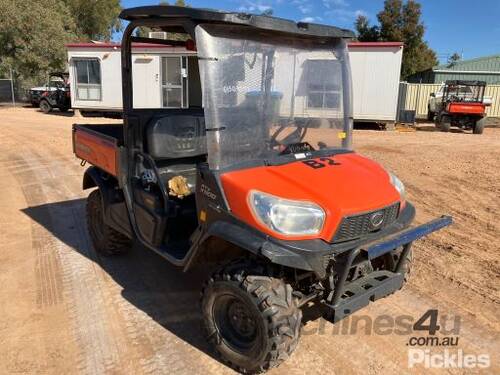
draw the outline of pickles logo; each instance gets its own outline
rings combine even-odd
[[[482,369],[490,367],[491,362],[489,354],[484,353],[480,354],[466,354],[461,348],[455,351],[447,349],[445,349],[441,352],[437,353],[432,353],[430,349],[410,349],[408,353],[408,367],[411,368],[421,365],[426,368],[439,368],[443,369],[460,368],[478,368]]]

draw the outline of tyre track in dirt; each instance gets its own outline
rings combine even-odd
[[[33,240],[38,248],[59,260],[60,267],[55,271],[49,268],[45,272],[52,275],[48,283],[60,290],[64,290],[67,311],[69,319],[72,323],[71,328],[80,350],[78,354],[77,369],[84,373],[102,373],[113,368],[118,359],[113,341],[113,336],[108,333],[107,319],[102,319],[104,314],[102,309],[103,301],[99,283],[95,278],[92,264],[64,244],[65,236],[74,236],[73,240],[79,242],[79,248],[86,252],[86,256],[90,258],[89,247],[84,239],[77,233],[71,233],[66,230],[76,227],[71,217],[65,212],[49,205],[44,207],[43,215],[48,228],[53,231],[50,238],[43,236],[39,237],[36,228],[33,232]],[[51,202],[66,198],[62,193],[61,186],[51,183],[52,176],[49,167],[38,163],[40,156],[34,154],[31,148],[23,146],[20,151],[30,160],[29,164],[31,168],[15,175],[23,189],[28,206],[34,207],[42,205],[47,202]],[[44,288],[46,283],[38,286]]]
[[[81,373],[104,373],[133,368],[144,373],[164,373],[166,369],[188,372],[207,372],[212,366],[213,370],[208,372],[220,372],[222,366],[213,360],[215,366],[204,365],[188,357],[185,348],[180,348],[178,340],[172,340],[171,335],[158,335],[159,330],[154,322],[122,298],[119,288],[109,288],[117,284],[102,285],[102,280],[95,276],[103,271],[89,270],[89,264],[93,269],[100,261],[89,243],[84,222],[84,209],[83,202],[77,202],[69,207],[52,206],[45,207],[38,214],[45,215],[47,220],[46,226],[51,227],[53,232],[43,236],[48,230],[34,224],[33,241],[34,247],[57,259],[62,258],[61,265],[55,272],[52,268],[43,267],[40,272],[59,276],[63,281],[63,288],[57,282],[40,280],[39,289],[44,290],[48,288],[64,289],[67,302],[69,319],[73,322],[77,344],[80,349],[76,362]],[[67,177],[67,173],[54,173],[63,162],[72,165],[75,160],[62,157],[56,164],[44,159],[44,155],[38,155],[32,151],[38,146],[36,142],[21,148],[20,153],[24,155],[24,159],[16,159],[11,168],[24,192],[28,206],[38,206],[48,202],[55,202],[73,198],[80,188],[81,172],[78,177],[78,190],[66,188],[66,183],[55,182],[56,177]],[[123,330],[127,335],[120,340],[125,348],[132,343],[137,351],[132,357],[127,349],[120,359],[115,340],[118,333],[106,326],[116,321],[119,330]],[[67,249],[66,243],[73,244],[84,257],[73,249]],[[54,151],[51,155],[57,159],[58,150]],[[116,316],[109,316],[109,310],[113,311]],[[48,262],[38,262],[43,266]],[[8,163],[8,159],[2,161]],[[106,301],[112,301],[111,305]]]

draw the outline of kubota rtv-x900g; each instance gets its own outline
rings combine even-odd
[[[326,316],[334,322],[378,299],[402,288],[410,268],[412,241],[450,224],[452,218],[442,217],[420,226],[409,228],[416,211],[406,199],[403,182],[376,163],[354,152],[351,147],[352,129],[350,72],[346,41],[354,36],[352,32],[334,27],[289,21],[271,17],[164,6],[135,8],[123,11],[120,18],[129,21],[122,40],[122,64],[124,125],[76,125],[74,129],[74,149],[77,156],[93,164],[85,173],[83,188],[97,187],[88,198],[88,226],[95,249],[108,255],[122,252],[134,239],[185,270],[198,263],[222,263],[203,287],[202,310],[208,338],[225,361],[242,372],[259,372],[280,365],[298,345],[303,307],[312,303],[323,308]],[[196,49],[196,65],[180,67],[191,76],[190,90],[198,84],[203,102],[183,109],[135,107],[133,89],[132,42],[166,44]],[[146,39],[132,36],[137,26],[146,26],[175,33],[185,33],[187,41]],[[185,85],[176,90],[171,84],[163,90],[166,98],[185,98]],[[164,70],[161,80],[168,85],[170,73]]]

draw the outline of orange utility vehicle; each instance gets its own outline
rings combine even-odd
[[[229,13],[170,6],[124,9],[120,18],[129,22],[121,41],[124,125],[75,125],[73,138],[75,155],[92,164],[83,177],[83,189],[98,187],[88,196],[87,211],[88,226],[95,249],[103,254],[117,254],[126,250],[133,239],[186,271],[196,264],[221,264],[205,284],[201,306],[208,338],[225,361],[239,371],[255,373],[277,366],[293,352],[299,340],[303,309],[315,304],[334,322],[401,288],[410,270],[412,242],[451,223],[451,217],[444,216],[422,225],[410,227],[416,209],[406,200],[404,185],[397,177],[376,163],[354,152],[351,147],[352,134],[351,79],[346,41],[355,36],[351,31],[329,26],[295,22],[259,15]],[[133,41],[186,46],[197,50],[203,106],[184,109],[134,107],[131,45]],[[138,38],[132,33],[141,25],[170,32],[187,34],[188,42]]]
[[[481,81],[453,80],[449,80],[445,82],[443,90],[443,95],[439,104],[435,119],[436,127],[442,131],[449,132],[452,125],[465,130],[472,130],[474,134],[482,134],[483,132],[486,120],[486,106],[484,102],[484,94],[487,82]]]

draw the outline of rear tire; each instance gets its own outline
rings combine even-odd
[[[281,279],[269,276],[263,265],[251,260],[239,259],[214,273],[203,288],[202,297],[202,311],[209,342],[214,345],[217,352],[227,364],[242,373],[260,373],[278,366],[290,356],[299,342],[302,313],[299,307],[297,298],[292,295],[293,289]]]
[[[486,119],[487,118],[483,118],[475,122],[473,129],[473,134],[482,134],[484,130]]]
[[[439,129],[443,132],[449,132],[451,128],[451,118],[448,116],[441,116],[439,123]]]
[[[96,189],[90,193],[87,199],[87,224],[89,233],[93,244],[96,251],[103,255],[108,256],[124,253],[128,251],[132,244],[132,240],[121,233],[115,230],[105,223],[103,205],[100,189]]]
[[[435,116],[435,113],[431,111],[429,107],[428,106],[427,119],[429,121],[433,121]]]
[[[40,108],[43,113],[47,114],[51,112],[52,111],[52,107],[48,101],[44,100],[41,100],[39,106]]]

